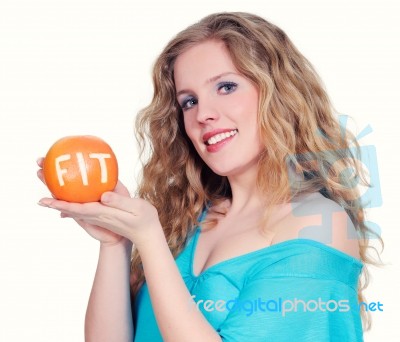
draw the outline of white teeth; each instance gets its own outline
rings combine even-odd
[[[238,132],[236,129],[229,132],[221,133],[214,136],[207,140],[208,145],[212,145],[217,143],[236,134]]]

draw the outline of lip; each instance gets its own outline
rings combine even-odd
[[[207,152],[211,153],[215,153],[221,150],[224,146],[228,144],[235,138],[237,134],[236,134],[232,136],[214,144],[210,145],[206,145],[206,148]]]
[[[227,129],[216,129],[212,131],[208,132],[203,135],[203,142],[205,143],[212,137],[218,134],[228,132],[235,130],[235,128],[231,128]]]

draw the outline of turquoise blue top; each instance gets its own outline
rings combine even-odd
[[[175,260],[184,281],[192,296],[194,302],[188,305],[188,310],[200,309],[213,328],[220,334],[222,341],[264,342],[269,341],[332,341],[363,341],[360,314],[358,306],[357,285],[362,266],[360,261],[340,251],[319,242],[309,239],[295,239],[286,241],[218,263],[196,276],[193,272],[193,259],[201,230],[198,226],[188,240],[185,247]],[[163,341],[158,328],[150,300],[148,289],[145,283],[138,292],[133,307],[135,334],[134,342],[154,342]]]

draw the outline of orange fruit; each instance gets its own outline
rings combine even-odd
[[[103,193],[114,189],[118,180],[118,164],[114,153],[109,145],[104,141],[98,137],[86,135],[87,136],[69,136],[62,138],[54,143],[49,150],[45,157],[43,165],[43,172],[45,183],[54,197],[63,201],[82,203],[99,201]]]

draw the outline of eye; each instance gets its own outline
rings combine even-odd
[[[236,90],[237,86],[238,86],[236,83],[232,82],[222,82],[224,83],[219,83],[217,87],[218,87],[218,91],[222,91],[222,94],[227,94],[231,93]]]
[[[185,98],[180,105],[183,111],[187,110],[191,108],[198,103],[197,99],[191,96]]]

